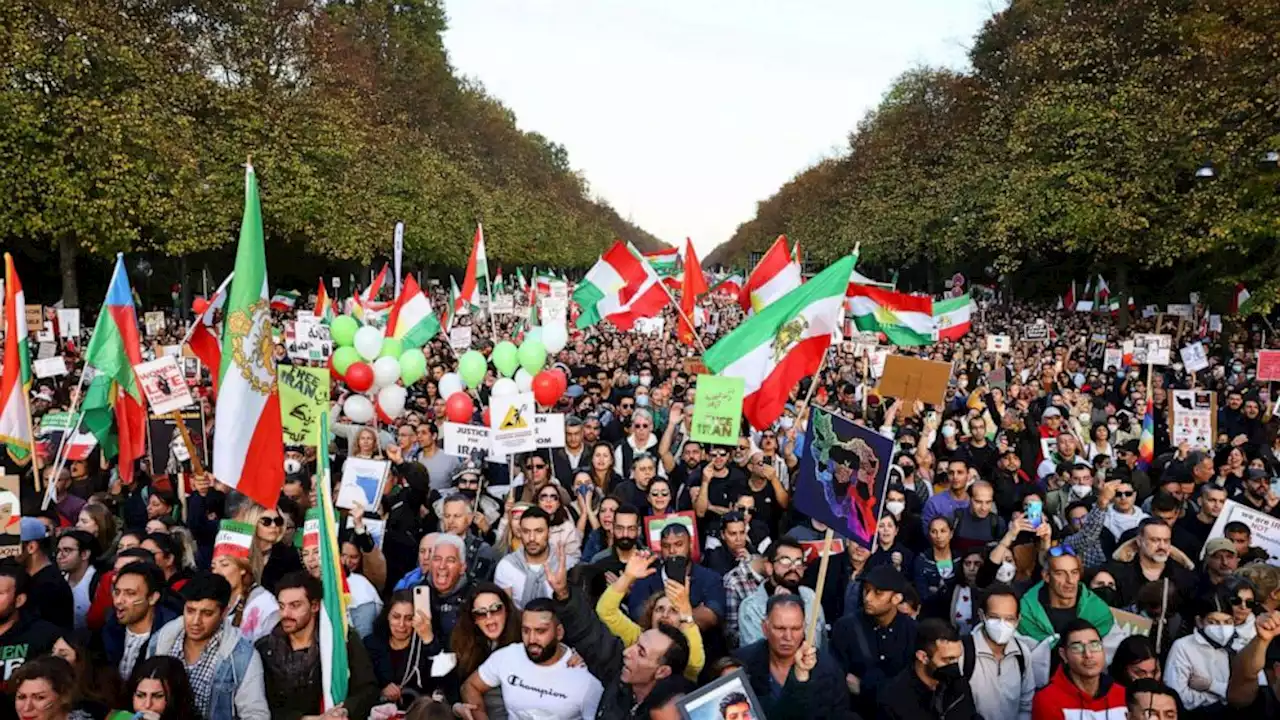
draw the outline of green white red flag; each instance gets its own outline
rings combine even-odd
[[[454,309],[455,314],[459,314],[465,304],[467,309],[479,307],[481,294],[489,282],[489,276],[482,225],[478,224],[473,242],[473,246],[467,265],[460,296]]]
[[[25,296],[11,255],[5,252],[5,309],[4,367],[0,380],[0,443],[5,444],[10,458],[16,463],[24,465],[30,460],[33,442],[29,404],[29,394],[33,379],[28,342],[28,331],[25,314]],[[11,508],[16,513],[19,508]]]
[[[658,276],[640,254],[627,244],[617,240],[601,257],[577,286],[572,297],[582,310],[575,323],[577,328],[585,328],[606,319],[620,330],[631,330],[636,319],[654,317],[666,306],[670,299]]]

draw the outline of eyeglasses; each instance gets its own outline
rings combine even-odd
[[[1094,640],[1087,642],[1075,642],[1068,644],[1067,649],[1070,654],[1078,656],[1082,656],[1088,653],[1101,653],[1103,650],[1103,643],[1099,640]]]
[[[794,567],[798,567],[804,564],[803,558],[778,557],[772,562],[775,566],[784,570]]]
[[[1048,553],[1051,558],[1056,558],[1064,556],[1076,557],[1076,553],[1070,544],[1064,544],[1053,547],[1049,549]]]
[[[265,527],[270,527],[273,525],[283,527],[285,523],[283,516],[262,516],[259,520],[260,524]]]
[[[473,608],[471,612],[474,618],[481,619],[504,612],[504,604],[499,601],[486,606]]]
[[[1249,609],[1253,609],[1256,605],[1255,600],[1238,596],[1231,598],[1230,603],[1233,607],[1243,607]]]
[[[620,408],[623,409],[631,409],[634,407],[634,403],[625,403],[625,402],[620,404]]]

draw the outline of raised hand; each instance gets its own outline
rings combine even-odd
[[[648,577],[656,572],[656,568],[652,566],[658,557],[644,550],[636,550],[628,560],[623,571],[625,576],[629,577],[633,581]]]

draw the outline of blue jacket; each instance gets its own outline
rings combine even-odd
[[[222,635],[214,677],[207,720],[270,720],[270,711],[265,692],[265,676],[261,658],[252,644],[241,636],[238,629],[224,623],[221,630]],[[177,618],[152,635],[148,648],[148,656],[169,655],[180,635],[185,631],[183,618]]]
[[[114,611],[108,611],[101,635],[104,652],[113,670],[117,668],[123,656],[126,633],[126,628],[119,624]],[[141,656],[135,660],[135,664],[143,659],[150,657],[149,647],[152,639],[160,629],[178,617],[178,613],[161,602],[156,605],[155,612],[150,635],[146,644],[140,651]]]
[[[714,571],[699,565],[692,565],[692,577],[690,587],[690,604],[695,608],[702,604],[711,609],[722,621],[725,615],[726,599],[723,578]],[[634,620],[638,621],[642,614],[644,603],[650,596],[664,589],[663,580],[663,573],[659,571],[637,582],[633,585],[627,598],[629,616]]]

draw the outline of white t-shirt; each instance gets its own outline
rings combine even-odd
[[[92,582],[96,574],[96,570],[93,566],[89,566],[79,582],[71,587],[73,593],[74,609],[74,626],[76,630],[84,630],[86,626],[87,614],[92,602],[89,590]]]
[[[571,653],[565,652],[558,662],[549,666],[540,666],[529,660],[522,643],[514,643],[492,653],[477,671],[481,680],[488,686],[500,688],[508,716],[513,720],[592,720],[595,716],[603,690],[600,682],[584,667],[571,668],[567,665]]]
[[[494,583],[507,590],[513,597],[513,601],[519,609],[523,609],[523,602],[521,595],[526,579],[526,574],[520,567],[507,556],[496,566],[494,577]],[[544,579],[535,597],[542,597],[549,598],[553,596],[552,588]],[[542,566],[529,566],[535,568]],[[523,552],[519,550],[514,552]]]

